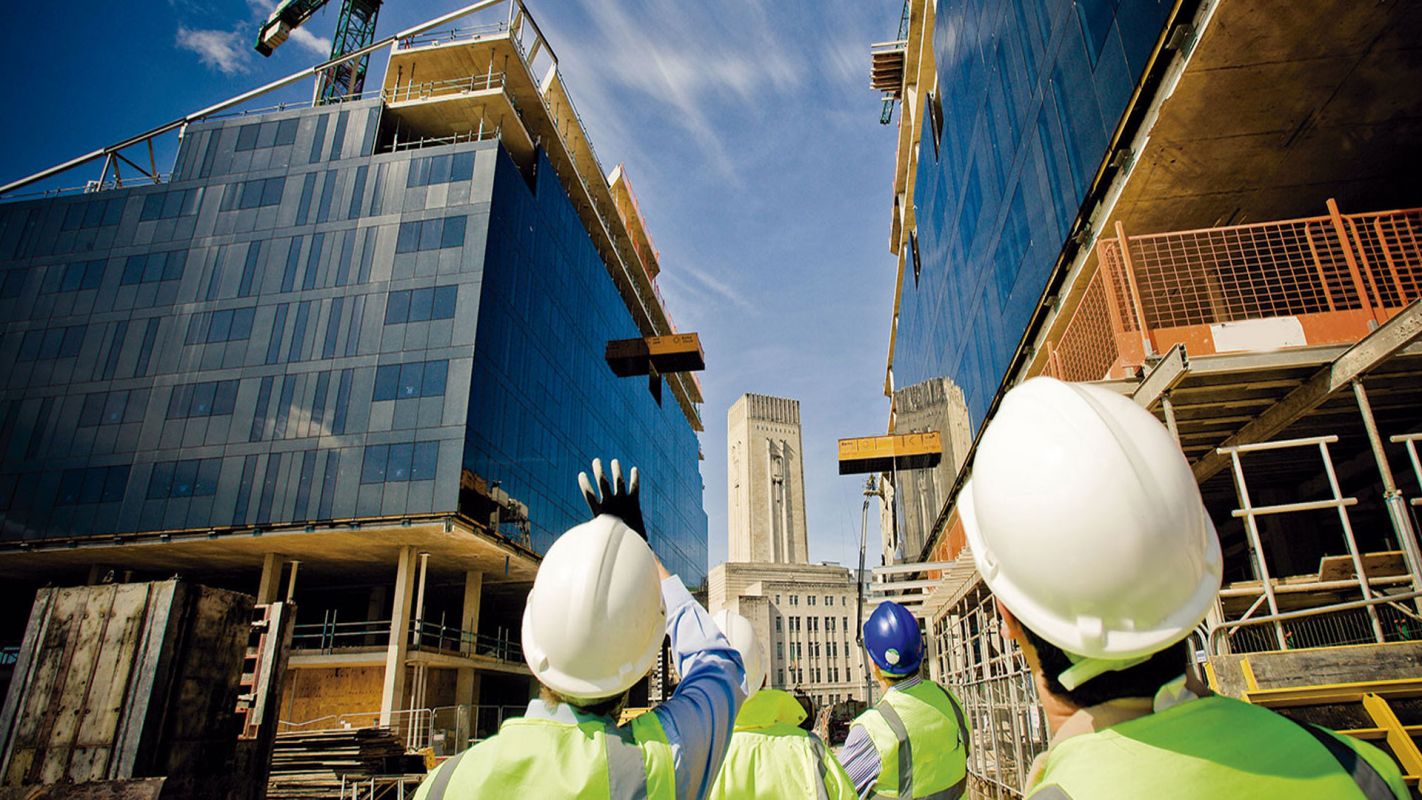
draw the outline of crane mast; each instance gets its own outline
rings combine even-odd
[[[334,60],[367,46],[374,41],[377,18],[382,0],[343,0],[333,38],[330,58]],[[255,50],[267,57],[289,37],[291,31],[308,21],[312,15],[326,5],[329,0],[283,0],[271,14],[258,33]],[[368,55],[330,67],[319,74],[313,100],[316,104],[325,104],[359,96],[363,90],[369,59]]]

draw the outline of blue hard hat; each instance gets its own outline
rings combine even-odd
[[[864,644],[872,660],[884,673],[897,676],[911,674],[919,668],[923,654],[923,647],[917,618],[903,606],[891,601],[887,601],[880,604],[871,614],[864,627]]]

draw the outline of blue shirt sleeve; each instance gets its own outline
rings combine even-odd
[[[881,768],[881,759],[866,730],[861,724],[852,726],[840,753],[840,761],[861,798],[868,798],[873,794]]]
[[[692,598],[678,577],[674,576],[663,581],[661,587],[667,611],[667,628],[671,652],[681,679],[672,696],[654,710],[662,724],[672,748],[675,765],[677,797],[703,799],[715,780],[733,732],[733,722],[744,699],[744,669],[739,653],[732,647],[704,609]]]

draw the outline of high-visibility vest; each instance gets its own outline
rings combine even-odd
[[[648,711],[620,728],[610,719],[588,719],[575,724],[547,719],[513,718],[503,721],[498,734],[449,759],[424,780],[415,795],[415,800],[465,800],[475,798],[558,798],[675,800],[675,776],[672,750],[657,714]]]
[[[926,679],[911,688],[888,691],[877,706],[865,712],[854,722],[865,729],[879,755],[880,767],[874,798],[929,798],[933,800],[955,800],[965,794],[967,779],[967,755],[970,736],[959,701],[944,687]]]
[[[818,800],[856,800],[857,794],[844,769],[818,738],[798,726],[807,715],[799,702],[787,692],[773,689],[762,689],[745,702],[737,716],[734,732],[719,774],[708,795],[708,800],[749,800],[753,798],[772,800],[803,798]]]
[[[1065,739],[1048,750],[1039,783],[1029,796],[1033,800],[1140,798],[1171,800],[1175,798],[1233,797],[1269,800],[1301,800],[1351,798],[1386,800],[1409,797],[1397,767],[1385,753],[1365,742],[1295,722],[1263,708],[1224,697],[1212,696],[1186,702],[1102,730]]]

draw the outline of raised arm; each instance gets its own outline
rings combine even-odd
[[[718,773],[733,731],[734,719],[744,699],[744,669],[741,658],[706,612],[690,595],[677,576],[665,576],[661,587],[668,614],[667,627],[672,653],[681,681],[670,698],[654,710],[662,724],[673,749],[678,798],[705,798]]]

